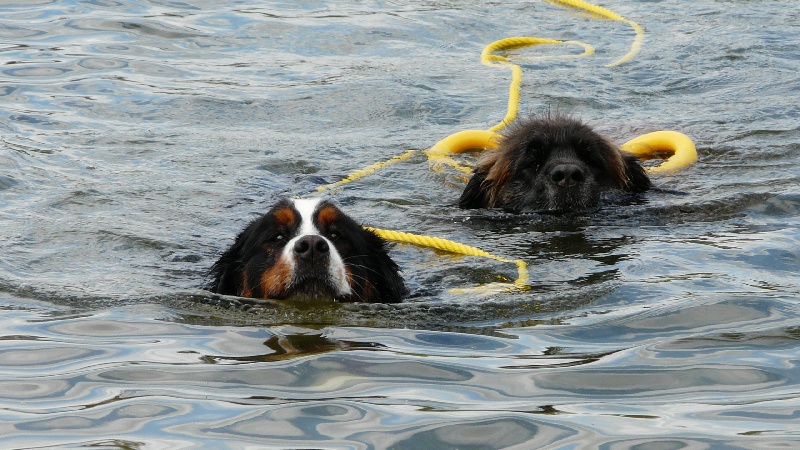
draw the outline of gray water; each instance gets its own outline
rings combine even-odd
[[[11,0],[0,3],[0,434],[1,448],[523,448],[792,448],[800,441],[800,314],[798,310],[800,243],[800,14],[795,1],[607,1],[602,4],[647,29],[642,50],[630,63],[604,67],[627,52],[634,35],[630,27],[543,2],[343,2]],[[396,244],[391,253],[402,267],[413,296],[401,305],[294,305],[256,309],[200,291],[206,271],[242,227],[282,196],[304,196],[354,170],[412,149],[423,149],[457,130],[489,128],[505,114],[509,73],[479,64],[481,48],[497,39],[520,35],[579,40],[597,47],[596,55],[578,60],[535,59],[575,49],[521,49],[513,53],[525,70],[521,110],[528,115],[556,111],[579,117],[618,143],[659,128],[681,131],[696,140],[701,161],[680,173],[653,177],[662,191],[582,217],[515,216],[453,208],[463,185],[454,172],[433,173],[422,156],[400,163],[333,193],[332,199],[364,224],[452,239],[529,263],[531,290],[497,295],[455,294],[448,290],[516,278],[514,265]]]

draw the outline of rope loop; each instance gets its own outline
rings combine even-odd
[[[481,52],[481,63],[488,66],[507,66],[511,68],[511,78],[506,116],[497,124],[490,128],[488,132],[497,133],[515,120],[518,114],[520,99],[520,89],[523,72],[520,66],[509,61],[507,56],[494,54],[530,46],[543,45],[573,45],[583,48],[583,53],[552,56],[544,56],[540,58],[578,58],[593,55],[596,50],[590,45],[582,42],[522,36],[501,39],[487,45]],[[433,147],[422,152],[428,157],[432,170],[440,172],[444,165],[466,174],[473,172],[471,168],[454,160],[449,154],[461,152],[465,150],[478,149],[484,150],[496,147],[496,141],[491,145],[481,145],[480,141],[456,139],[458,132],[440,141]],[[644,36],[644,30],[640,25],[605,8],[580,0],[546,0],[554,4],[587,12],[599,19],[620,21],[630,25],[636,33],[630,51],[620,59],[606,65],[608,67],[616,66],[631,60],[640,50]],[[318,187],[317,192],[321,193],[368,176],[392,164],[407,160],[420,150],[409,150],[405,153],[352,172],[339,181]],[[491,141],[487,139],[484,143]]]

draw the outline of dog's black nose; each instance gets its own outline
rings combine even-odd
[[[577,165],[564,163],[566,164],[560,164],[552,168],[550,172],[550,178],[552,182],[558,186],[566,187],[570,187],[578,185],[584,182],[586,176],[582,168]]]
[[[323,237],[316,235],[306,235],[297,240],[294,246],[294,250],[298,257],[305,259],[313,259],[318,257],[325,256],[329,253],[329,244]]]

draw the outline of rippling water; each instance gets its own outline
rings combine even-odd
[[[604,5],[647,29],[642,51],[627,65],[603,67],[627,52],[634,34],[630,27],[543,2],[336,2],[13,0],[0,3],[0,309],[0,443],[4,448],[81,447],[120,448],[248,447],[303,448],[774,448],[800,441],[800,316],[798,312],[800,225],[800,13],[794,1],[604,1]],[[479,51],[493,40],[518,35],[581,40],[598,48],[593,57],[567,60],[534,58],[556,50],[521,49],[514,56],[525,68],[522,110],[530,114],[559,109],[581,118],[619,143],[657,128],[683,131],[697,142],[701,161],[686,171],[654,180],[661,189],[639,204],[606,207],[597,214],[577,218],[520,216],[452,208],[463,184],[451,173],[433,173],[416,157],[346,187],[332,196],[353,216],[370,225],[445,237],[530,263],[531,291],[490,296],[449,293],[447,289],[515,278],[514,265],[396,245],[391,254],[402,266],[414,296],[402,305],[329,305],[235,308],[198,290],[206,271],[240,228],[282,195],[303,196],[355,169],[411,149],[423,149],[457,130],[490,127],[504,116],[509,74],[478,64]]]

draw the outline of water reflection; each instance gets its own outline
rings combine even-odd
[[[792,414],[780,398],[797,383],[790,357],[797,337],[796,328],[776,328],[765,333],[762,324],[786,321],[780,316],[738,322],[739,336],[721,336],[732,344],[721,348],[716,334],[696,335],[697,328],[675,329],[676,338],[666,341],[654,330],[652,341],[633,334],[615,344],[596,339],[617,327],[614,320],[599,318],[587,327],[557,326],[522,328],[491,336],[438,331],[331,327],[318,330],[289,326],[267,328],[196,325],[172,315],[169,308],[156,308],[171,319],[142,321],[129,307],[101,315],[39,320],[36,312],[16,311],[4,327],[7,342],[29,350],[36,343],[42,351],[0,353],[0,371],[7,375],[0,385],[0,403],[7,411],[0,431],[9,442],[28,442],[31,430],[47,442],[102,441],[140,430],[162,430],[145,438],[174,443],[200,435],[211,442],[270,440],[286,447],[304,443],[356,442],[383,447],[463,446],[472,443],[506,442],[510,445],[582,442],[634,442],[627,439],[602,439],[600,431],[622,420],[632,435],[651,428],[645,422],[661,417],[665,403],[702,402],[707,406],[686,410],[659,428],[664,435],[680,428],[684,420],[725,422],[745,433],[772,429]],[[724,412],[711,406],[721,400],[759,398],[771,405],[768,413],[758,415],[749,407]],[[757,347],[763,356],[756,366],[736,362]],[[17,412],[46,411],[47,416],[22,417]],[[747,312],[739,304],[730,311]],[[640,442],[658,442],[657,436]]]
[[[263,345],[270,350],[268,354],[232,357],[226,356],[204,356],[205,361],[214,363],[223,360],[250,362],[278,361],[335,351],[379,348],[380,344],[372,343],[352,342],[330,339],[320,334],[296,334],[292,335],[271,336]]]

